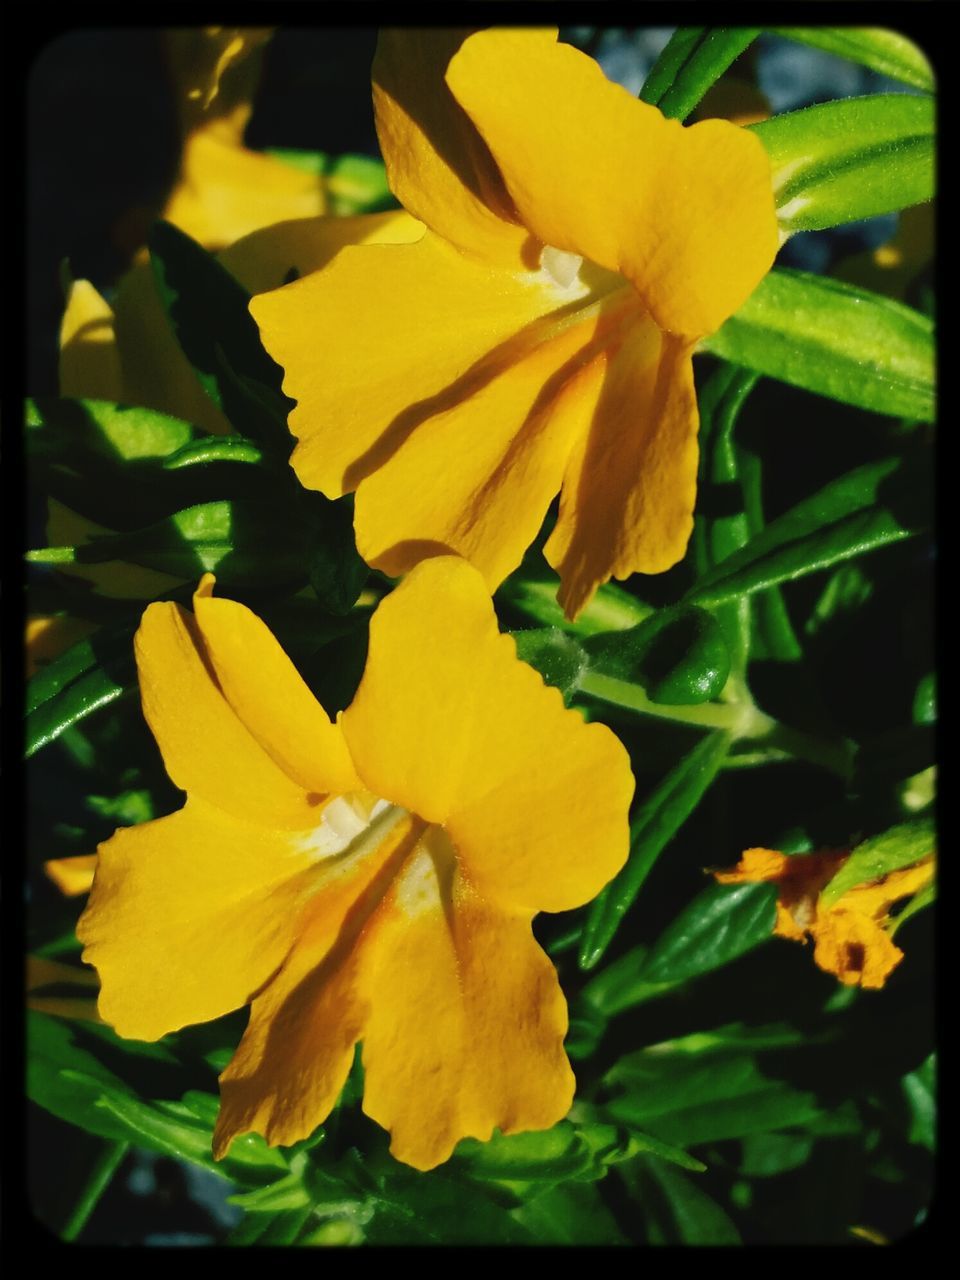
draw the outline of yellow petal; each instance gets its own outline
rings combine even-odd
[[[96,854],[75,856],[45,861],[44,872],[65,896],[76,896],[89,892],[92,885],[98,860]]]
[[[558,570],[562,580],[558,598],[569,618],[575,617],[592,596],[597,586],[611,577],[626,578],[633,572],[660,573],[683,558],[692,527],[696,488],[698,419],[690,347],[662,334],[649,317],[637,316],[619,347],[607,348],[605,374],[590,428],[581,435],[565,476],[558,520],[544,551],[548,562]]]
[[[390,187],[402,205],[439,235],[462,250],[484,260],[519,267],[528,231],[518,224],[497,169],[489,151],[443,81],[447,65],[468,32],[464,29],[413,28],[381,31],[372,70],[375,120]]]
[[[623,273],[637,289],[660,328],[693,338],[713,331],[748,297],[773,262],[778,243],[769,161],[758,138],[724,121],[710,120],[685,128],[607,80],[595,61],[570,46],[544,40],[541,33],[510,29],[482,31],[467,38],[450,61],[445,81],[490,148],[522,221],[540,241]]]
[[[206,575],[194,598],[194,611],[203,639],[206,656],[212,666],[222,693],[237,717],[283,772],[308,792],[324,794],[356,790],[360,786],[339,725],[333,724],[264,622],[247,607],[233,600],[211,597],[212,575]]]
[[[825,912],[819,912],[814,932],[816,944],[813,958],[820,968],[837,976],[844,985],[859,985],[865,988],[881,989],[889,975],[903,957],[903,953],[893,942],[885,931],[870,917],[858,911],[835,907]]]
[[[121,830],[99,847],[99,865],[90,898],[76,930],[85,947],[82,958],[97,969],[101,980],[100,1015],[123,1036],[152,1041],[185,1025],[211,1020],[248,1002],[281,964],[298,933],[298,916],[312,888],[313,850],[304,837],[249,824],[192,797],[183,809],[167,817]]]
[[[394,577],[407,571],[427,554],[452,551],[467,559],[480,570],[493,591],[519,563],[542,524],[547,508],[558,491],[576,438],[587,431],[596,398],[596,379],[587,346],[594,324],[580,324],[543,345],[452,406],[423,421],[383,466],[361,482],[356,497],[355,524],[358,548],[365,561]]]
[[[381,213],[339,217],[315,217],[281,221],[245,236],[219,253],[217,258],[251,294],[277,289],[289,281],[292,272],[300,278],[327,265],[344,246],[372,243],[410,243],[422,238],[424,226],[403,210],[392,210]]]
[[[255,297],[250,306],[267,350],[285,370],[284,391],[298,402],[288,421],[299,443],[290,459],[302,483],[334,497],[355,488],[362,479],[387,462],[421,422],[459,402],[532,348],[533,336],[521,332],[527,325],[538,339],[548,337],[533,323],[550,313],[582,303],[590,294],[587,285],[565,290],[544,271],[496,272],[463,256],[438,237],[426,232],[418,243],[345,247],[325,269],[274,292]]]
[[[184,144],[179,177],[162,215],[210,250],[219,249],[256,230],[284,220],[317,216],[324,212],[325,198],[322,176],[297,169],[276,158],[255,152],[226,140],[210,129],[199,129]]]
[[[934,858],[929,857],[913,866],[897,869],[876,882],[857,886],[847,891],[834,905],[834,909],[851,909],[879,921],[885,918],[892,904],[902,898],[915,894],[933,879],[935,868]]]
[[[60,331],[59,383],[61,396],[117,401],[121,399],[122,382],[113,311],[89,281],[77,280],[70,285]]]
[[[329,1113],[349,1072],[354,1046],[363,1033],[370,1004],[369,961],[377,952],[383,901],[399,865],[410,855],[423,831],[423,824],[398,810],[382,818],[388,825],[383,839],[367,834],[356,851],[334,864],[325,880],[316,882],[314,898],[300,928],[295,945],[283,967],[252,1004],[249,1024],[235,1056],[221,1077],[221,1107],[214,1137],[214,1156],[220,1159],[238,1134],[255,1130],[273,1144],[290,1144],[310,1135]]]
[[[214,678],[195,619],[174,603],[158,602],[147,607],[134,641],[144,714],[161,751],[168,774],[176,786],[235,815],[270,826],[310,828],[318,823],[318,798],[288,776],[238,718]],[[254,669],[248,674],[252,685],[259,679],[258,673]]]
[[[566,1005],[552,964],[533,939],[529,915],[499,913],[482,900],[454,867],[452,851],[442,849],[443,836],[434,829],[431,848],[421,847],[398,882],[377,938],[376,964],[371,973],[373,998],[364,1035],[364,1111],[392,1133],[391,1151],[396,1158],[423,1170],[447,1160],[457,1142],[466,1135],[488,1140],[495,1126],[506,1134],[549,1127],[565,1115],[573,1099],[574,1079],[562,1047],[567,1025]]]
[[[353,703],[341,719],[353,760],[369,790],[411,810],[429,822],[446,824],[472,880],[485,897],[532,911],[568,909],[588,900],[620,869],[628,849],[627,811],[634,786],[627,755],[611,731],[598,724],[586,725],[576,712],[565,710],[558,690],[545,687],[539,675],[516,658],[513,639],[499,634],[489,594],[478,572],[461,559],[441,557],[420,563],[378,609],[371,623],[368,664]]]
[[[181,348],[164,311],[149,263],[142,263],[133,267],[120,281],[116,299],[116,332],[123,374],[123,393],[119,397],[124,403],[143,406],[173,415],[215,434],[225,434],[231,430],[229,422],[205,392]]]

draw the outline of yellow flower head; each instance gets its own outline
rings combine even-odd
[[[774,260],[777,233],[769,163],[758,138],[722,120],[707,120],[686,129],[607,80],[592,59],[556,39],[556,30],[420,30],[383,33],[373,69],[376,124],[392,190],[425,229],[413,243],[345,247],[325,269],[251,303],[269,353],[286,369],[285,391],[298,402],[289,423],[299,442],[291,460],[303,484],[334,496],[356,489],[357,545],[367,561],[391,574],[401,574],[426,555],[452,549],[474,562],[492,589],[517,565],[561,487],[560,513],[545,554],[562,578],[559,600],[572,618],[607,578],[664,571],[682,557],[690,533],[695,494],[697,415],[690,358],[698,338],[715,330],[750,294]]]
[[[531,934],[534,913],[570,909],[590,899],[626,860],[632,779],[626,753],[609,729],[584,722],[515,655],[512,639],[500,634],[482,577],[463,560],[440,556],[421,565],[380,605],[372,621],[366,671],[351,706],[332,724],[264,623],[240,603],[213,597],[209,574],[196,590],[193,615],[168,602],[148,607],[135,640],[143,707],[172,780],[187,793],[186,806],[168,817],[119,831],[100,848],[95,883],[77,931],[101,977],[100,1013],[121,1035],[149,1040],[251,1003],[248,1029],[224,1074],[214,1151],[222,1157],[235,1136],[252,1130],[281,1145],[306,1137],[327,1117],[345,1081],[357,1040],[363,1040],[364,1112],[391,1132],[396,1158],[423,1169],[445,1161],[460,1138],[549,1127],[566,1113],[575,1083],[562,1046],[568,1018],[555,970]]]
[[[735,869],[713,873],[718,883],[776,882],[778,889],[775,935],[805,943],[809,934],[815,941],[814,960],[820,968],[835,975],[843,984],[879,989],[904,955],[893,942],[886,928],[891,904],[920,890],[933,878],[934,866],[932,855],[912,866],[895,870],[876,881],[855,886],[825,906],[820,895],[849,857],[849,852],[828,850],[805,855],[788,855],[761,848],[747,849]]]

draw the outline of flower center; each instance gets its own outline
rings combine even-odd
[[[367,907],[373,911],[394,885],[396,905],[408,916],[432,909],[449,899],[456,862],[456,850],[445,830],[437,824],[429,824],[404,808],[364,792],[353,792],[334,798],[325,806],[320,824],[306,836],[300,847],[311,853],[317,865],[316,892],[326,888],[332,881],[358,873],[361,864],[371,859],[383,863],[375,875],[377,889]]]
[[[540,261],[541,266],[559,286],[565,289],[569,288],[575,283],[579,282],[579,272],[583,262],[582,256],[547,245],[542,250]]]

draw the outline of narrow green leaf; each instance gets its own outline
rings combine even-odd
[[[305,541],[307,570],[310,584],[324,611],[340,616],[345,615],[355,603],[369,576],[369,568],[357,551],[354,530],[354,502],[351,494],[332,501],[316,491],[301,490],[298,494],[299,504],[307,530]]]
[[[927,422],[935,418],[933,322],[916,310],[854,286],[792,269],[774,268],[740,309],[718,332],[703,340],[700,348],[740,365],[827,397],[877,413]]]
[[[597,1245],[606,1246],[630,1243],[607,1206],[595,1184],[570,1182],[549,1189],[516,1208],[510,1215],[530,1232],[539,1245]]]
[[[715,776],[730,746],[730,735],[716,731],[702,738],[693,749],[661,782],[639,808],[631,822],[631,848],[627,864],[591,905],[581,939],[579,961],[581,969],[591,969],[598,963],[615,935],[621,921],[636,898],[658,856],[699,802]]]
[[[677,1170],[652,1160],[642,1160],[625,1170],[624,1177],[636,1203],[640,1204],[647,1223],[648,1243],[655,1245],[735,1245],[740,1243],[740,1236],[733,1222],[718,1204],[685,1175]]]
[[[215,572],[222,588],[254,586],[282,586],[307,579],[305,559],[306,530],[297,519],[298,511],[271,499],[241,498],[195,504],[144,528],[125,533],[97,536],[75,550],[77,562],[86,564],[122,560],[165,572],[188,581],[195,581],[205,572]]]
[[[136,674],[132,653],[81,674],[43,702],[27,716],[25,728],[24,757],[28,758],[55,739],[69,727],[134,690],[136,686]]]
[[[49,448],[68,455],[85,448],[103,457],[125,462],[148,459],[163,459],[184,448],[198,436],[197,430],[187,422],[157,411],[137,406],[129,406],[103,400],[39,397],[26,402],[27,447],[33,450],[46,442]]]
[[[701,704],[718,696],[726,683],[731,665],[730,653],[720,623],[704,609],[678,606],[659,611],[636,627],[625,631],[594,635],[584,640],[583,648],[592,671],[640,685],[652,701],[676,706]]]
[[[697,105],[711,86],[760,33],[760,28],[750,27],[678,28],[652,68],[641,91],[641,100],[656,106],[668,117],[684,120]]]
[[[936,842],[936,828],[932,817],[920,817],[896,826],[859,844],[822,892],[820,900],[824,907],[836,902],[844,893],[860,884],[879,879],[898,869],[916,864],[933,852]]]
[[[895,937],[902,925],[909,919],[935,902],[937,894],[937,888],[936,881],[930,881],[910,899],[888,927],[888,931],[891,938]]]
[[[897,210],[930,200],[934,194],[934,103],[930,98],[901,94],[886,94],[830,102],[787,113],[749,127],[763,142],[771,161],[778,216],[781,227],[789,233],[821,229]]]
[[[903,1077],[901,1084],[911,1113],[908,1141],[921,1145],[933,1152],[936,1148],[937,1120],[936,1055],[932,1053],[919,1068]]]
[[[587,657],[581,644],[572,636],[556,627],[546,627],[526,630],[512,633],[517,649],[517,656],[539,672],[547,685],[558,688],[567,704],[579,687],[580,678],[587,666]]]
[[[922,452],[905,457],[900,455],[864,465],[832,482],[770,523],[743,548],[704,575],[687,594],[686,601],[707,606],[721,603],[784,581],[790,581],[864,553],[913,536],[929,521],[929,497],[932,487],[928,458]]]
[[[216,462],[233,462],[253,464],[261,462],[263,458],[262,451],[249,441],[241,437],[208,437],[189,443],[164,459],[163,468],[172,470],[190,466],[210,464]]]
[[[929,62],[922,50],[901,34],[885,28],[857,27],[819,27],[771,27],[766,30],[788,39],[806,44],[866,66],[879,73],[928,92],[933,92],[935,87],[933,72]]]
[[[286,1246],[297,1242],[305,1228],[314,1222],[311,1206],[304,1206],[299,1209],[274,1213],[248,1213],[232,1231],[225,1242],[229,1246],[261,1245],[266,1246]]]

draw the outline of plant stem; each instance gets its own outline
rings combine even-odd
[[[740,698],[722,704],[708,703],[690,706],[679,706],[656,703],[649,699],[641,687],[631,682],[588,671],[580,680],[580,691],[629,710],[693,727],[727,730],[737,740],[749,740],[761,747],[818,765],[846,780],[852,776],[854,746],[849,742],[824,740],[782,724],[757,708],[743,686]]]
[[[109,1144],[92,1170],[81,1197],[61,1233],[61,1238],[67,1242],[73,1242],[80,1234],[87,1223],[89,1218],[118,1168],[130,1149],[129,1142],[121,1141]]]

